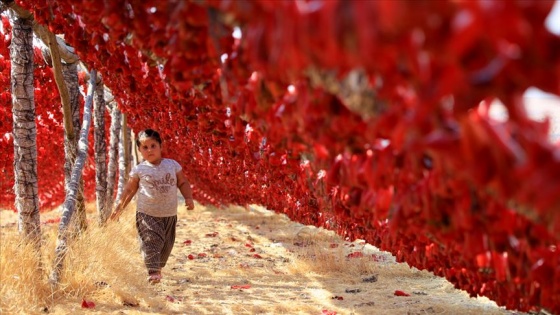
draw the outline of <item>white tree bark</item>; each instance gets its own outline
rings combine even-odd
[[[139,162],[139,157],[138,155],[139,153],[135,144],[136,142],[136,135],[132,129],[131,132],[131,145],[132,163],[132,167],[138,164]]]
[[[76,131],[80,130],[81,126],[79,103],[79,95],[78,66],[76,62],[69,64],[62,64],[62,73],[68,93],[69,103],[69,109],[63,105],[64,120],[69,122],[65,124],[65,163],[64,167],[65,171],[65,186],[66,194],[69,194],[71,190],[69,186],[71,179],[71,173],[78,154],[78,138],[76,135]],[[77,214],[74,219],[77,224],[77,231],[84,231],[87,227],[87,222],[85,212],[85,203],[83,195],[84,186],[83,179],[80,179],[76,200],[76,204]],[[66,128],[69,125],[72,130],[70,133]]]
[[[79,110],[79,97],[78,74],[77,65],[75,64],[64,65],[62,71],[67,88],[70,102],[69,103],[68,113],[63,109],[64,119],[68,119],[71,123],[69,125],[72,131],[65,130],[64,149],[65,147],[65,163],[64,167],[65,173],[65,183],[66,191],[68,194],[72,167],[73,167],[77,154],[77,148],[78,138],[74,136],[73,130],[78,130],[80,125]],[[72,133],[72,137],[67,136]]]
[[[88,88],[88,92],[83,115],[83,123],[80,132],[80,136],[78,146],[78,154],[77,159],[72,170],[71,181],[69,185],[70,190],[66,197],[58,233],[57,243],[55,251],[54,268],[49,280],[53,284],[58,284],[60,280],[63,267],[63,262],[68,248],[67,244],[68,238],[68,230],[72,216],[75,210],[76,202],[76,197],[78,193],[79,184],[84,166],[86,161],[88,148],[88,135],[92,117],[93,94],[95,90],[96,78],[96,72],[92,69],[90,77],[90,82]]]
[[[130,131],[127,125],[127,121],[126,114],[122,114],[121,138],[119,144],[119,172],[118,189],[117,194],[116,201],[119,202],[123,192],[125,184],[127,182],[130,169]]]
[[[109,156],[108,168],[107,181],[107,193],[106,198],[107,204],[106,209],[110,212],[113,207],[115,185],[117,169],[117,161],[119,148],[121,129],[121,113],[116,104],[114,102],[111,114],[110,141]]]
[[[107,185],[107,170],[106,157],[107,151],[105,139],[105,110],[104,87],[100,79],[97,85],[95,93],[94,110],[94,148],[95,158],[96,180],[96,203],[97,207],[99,224],[101,225],[105,223],[110,213],[106,207]]]
[[[36,130],[34,94],[34,62],[32,21],[30,19],[14,18],[12,29],[12,39],[10,47],[11,67],[11,84],[14,144],[14,173],[15,206],[18,212],[18,225],[20,233],[28,240],[38,244],[41,237],[38,192]]]

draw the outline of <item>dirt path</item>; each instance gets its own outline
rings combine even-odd
[[[420,314],[510,314],[486,299],[470,299],[466,293],[454,289],[452,285],[443,279],[395,262],[392,256],[362,242],[347,243],[331,232],[291,222],[286,217],[255,207],[248,208],[232,207],[226,210],[201,210],[184,213],[180,217],[175,250],[164,273],[165,279],[161,285],[154,287],[158,295],[169,302],[169,311],[192,314]],[[411,296],[395,296],[396,289]]]
[[[442,314],[516,314],[498,307],[486,298],[472,299],[464,292],[457,290],[446,280],[395,262],[392,256],[362,242],[346,242],[332,232],[292,222],[286,217],[257,207],[230,207],[226,209],[206,208],[198,204],[194,211],[180,211],[176,241],[172,256],[163,271],[164,279],[159,285],[147,285],[133,227],[133,210],[129,209],[128,218],[104,231],[115,238],[101,243],[88,242],[74,249],[74,261],[67,266],[79,275],[68,281],[68,290],[77,293],[59,297],[48,307],[37,305],[32,309],[24,303],[25,313],[72,314],[86,312],[120,314]],[[15,230],[15,214],[0,210],[1,235]],[[87,310],[81,308],[82,296],[79,292],[88,292],[86,298],[95,303],[95,308]],[[56,224],[46,224],[42,232],[52,239],[56,236]],[[15,303],[10,298],[10,288],[5,288],[8,293],[1,297],[0,309]],[[103,289],[92,289],[90,283],[108,282]],[[54,212],[42,214],[42,222],[52,220]],[[96,264],[107,266],[102,270],[86,271]],[[93,229],[89,238],[103,238]],[[126,253],[120,256],[116,248],[128,248]],[[397,289],[410,296],[396,296]],[[119,230],[123,234],[115,234],[111,229]],[[4,280],[12,280],[13,276],[7,275]],[[7,283],[16,286],[17,282]]]

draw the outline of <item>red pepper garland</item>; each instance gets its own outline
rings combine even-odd
[[[64,201],[64,159],[59,158],[64,155],[63,137],[64,133],[62,119],[62,110],[60,104],[60,98],[51,69],[45,63],[40,51],[36,48],[35,55],[35,68],[34,72],[35,84],[35,102],[37,121],[37,145],[38,179],[40,207],[42,211],[53,209]],[[9,44],[11,39],[11,28],[7,19],[2,19],[6,42],[0,49],[0,83],[7,89],[0,92],[0,98],[3,105],[0,111],[0,143],[3,148],[7,148],[0,158],[1,172],[4,180],[0,181],[0,206],[10,209],[14,209],[13,174],[13,144],[13,139],[11,135],[13,120],[11,109],[10,74]],[[84,171],[87,177],[91,177],[95,172],[91,163]],[[87,189],[92,197],[93,183],[88,182]]]
[[[0,167],[1,165],[0,175],[3,179],[0,183],[0,205],[14,208],[14,202],[15,198],[13,188],[14,181],[13,168],[13,137],[11,133],[13,126],[13,118],[11,110],[10,70],[11,71],[9,44],[7,43],[11,42],[11,27],[8,19],[1,16],[2,27],[5,33],[3,45],[0,45],[0,84],[3,88],[0,91],[0,118],[0,147],[9,149],[3,149],[4,153],[0,157]]]
[[[36,47],[35,54],[35,68],[34,72],[35,84],[35,100],[37,129],[38,173],[39,198],[41,211],[51,210],[61,204],[65,199],[64,182],[64,159],[59,158],[64,155],[63,139],[64,135],[62,109],[60,103],[60,99],[51,68],[46,65],[40,51]],[[2,147],[8,148],[0,158],[1,172],[6,180],[0,181],[0,206],[14,210],[13,173],[13,150],[9,149],[13,147],[13,139],[11,135],[13,120],[11,109],[10,74],[9,46],[11,38],[11,27],[7,19],[2,19],[6,42],[0,49],[0,70],[1,74],[0,83],[7,89],[0,92],[0,99],[4,105],[0,110],[0,143]],[[84,170],[85,186],[86,195],[90,198],[94,197],[95,189],[95,172],[93,160],[93,148],[90,148],[89,161]],[[86,84],[82,75],[79,79],[81,85]],[[90,134],[90,142],[93,138],[93,134]],[[83,99],[79,99],[82,104]]]
[[[556,210],[560,203],[558,147],[547,142],[548,125],[530,121],[522,109],[521,95],[530,85],[560,95],[560,39],[543,28],[553,1],[522,2],[500,1],[483,4],[477,2],[403,1],[246,2],[210,0],[205,2],[111,1],[105,3],[39,0],[29,7],[39,22],[64,35],[85,62],[103,75],[135,131],[152,126],[163,133],[168,155],[180,161],[195,187],[195,198],[201,202],[217,205],[256,203],[286,214],[295,221],[327,227],[351,239],[360,238],[395,254],[398,260],[442,276],[473,295],[484,295],[509,308],[524,310],[543,308],[560,313],[560,216]],[[352,111],[325,87],[314,87],[308,77],[309,71],[333,70],[339,79],[356,67],[364,70],[375,93],[375,105],[366,117]],[[509,120],[503,123],[492,121],[484,109],[495,96],[508,108]],[[235,20],[244,32],[241,40],[233,40],[229,20]],[[52,171],[55,166],[39,163],[39,170]],[[228,55],[223,64],[218,60],[223,53]],[[93,182],[93,174],[83,177]],[[49,127],[42,124],[37,133]]]

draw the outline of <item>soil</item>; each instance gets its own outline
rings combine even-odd
[[[256,206],[246,208],[233,206],[226,209],[208,208],[199,205],[192,211],[180,210],[175,246],[168,264],[163,271],[163,280],[160,284],[143,286],[144,293],[137,296],[151,296],[150,300],[138,298],[133,293],[115,290],[112,302],[102,301],[102,297],[92,298],[97,305],[92,312],[120,314],[408,314],[520,314],[502,309],[486,298],[471,298],[444,279],[395,261],[393,256],[361,241],[347,242],[330,231],[292,222],[286,217]],[[79,300],[69,298],[50,309],[48,313],[69,314],[83,311]],[[2,210],[2,223],[8,222],[7,216],[16,216]]]

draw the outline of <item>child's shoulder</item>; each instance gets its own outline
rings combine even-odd
[[[162,161],[162,163],[164,163],[168,165],[179,165],[179,164],[176,160],[168,158],[163,158]]]
[[[147,161],[143,161],[137,164],[132,167],[133,170],[138,170],[143,169],[149,166],[149,163]]]

